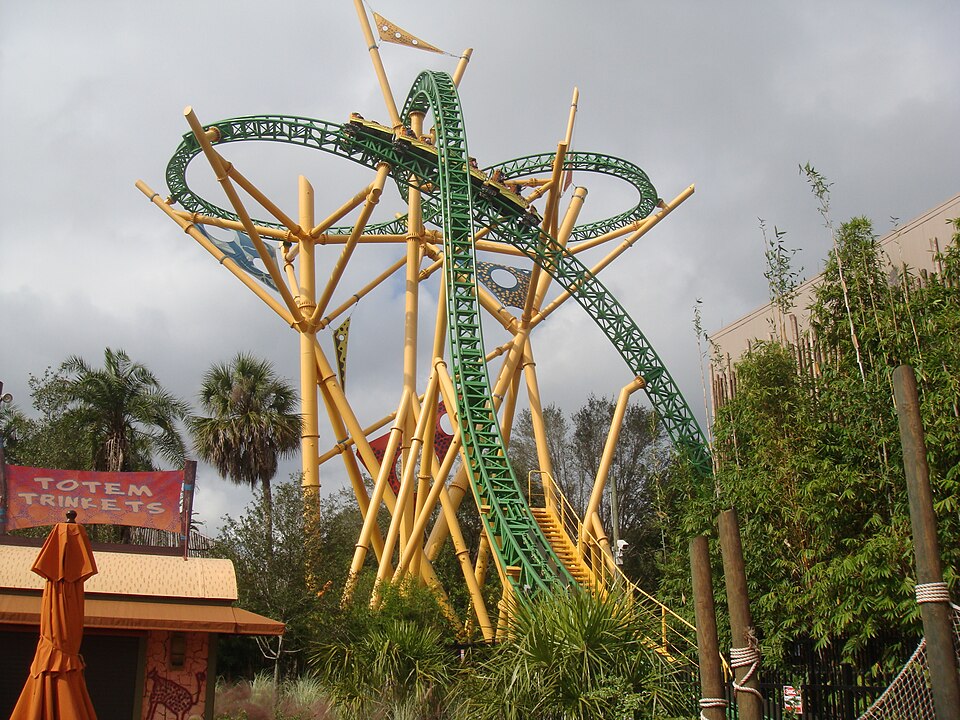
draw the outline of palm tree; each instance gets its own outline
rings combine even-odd
[[[199,394],[200,406],[210,417],[193,417],[190,422],[196,450],[200,458],[213,465],[221,476],[239,485],[249,484],[253,488],[261,486],[264,502],[267,538],[272,538],[272,504],[271,481],[277,473],[279,459],[293,453],[300,445],[301,416],[295,412],[297,401],[296,392],[290,384],[277,376],[269,362],[241,353],[228,363],[214,365],[205,374]]]
[[[79,356],[71,356],[61,366],[63,377],[58,392],[69,406],[68,415],[88,432],[94,470],[121,472],[152,469],[154,454],[173,464],[182,464],[185,456],[185,446],[176,424],[190,414],[187,404],[166,391],[155,376],[145,365],[132,361],[125,351],[106,348],[104,352],[104,365],[102,369],[92,368]]]

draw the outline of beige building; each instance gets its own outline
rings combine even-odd
[[[797,344],[807,326],[809,314],[808,308],[812,301],[814,291],[822,276],[818,275],[801,284],[798,288],[793,310],[787,317],[779,317],[778,309],[769,302],[708,336],[713,344],[711,369],[713,409],[723,402],[723,398],[735,391],[735,380],[730,369],[757,339],[773,339],[780,334],[788,343]],[[949,221],[960,217],[960,193],[950,199],[888,233],[879,240],[879,245],[891,268],[906,265],[914,270],[936,272],[935,255],[946,248],[954,233]]]
[[[801,366],[817,362],[818,351],[804,334],[809,322],[809,310],[815,290],[823,275],[816,275],[799,286],[792,311],[784,318],[773,304],[768,303],[711,334],[710,385],[713,413],[736,393],[737,380],[732,367],[755,341],[779,337],[795,348]],[[906,266],[921,273],[938,271],[935,256],[946,248],[954,234],[950,221],[960,217],[960,193],[880,238],[879,245],[891,269]]]

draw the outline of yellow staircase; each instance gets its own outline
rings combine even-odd
[[[532,507],[531,510],[537,522],[554,551],[570,574],[581,587],[595,589],[596,584],[591,572],[583,561],[579,552],[563,528],[557,515],[546,508],[540,507]]]
[[[610,587],[619,586],[627,591],[635,608],[649,618],[652,627],[660,626],[659,637],[646,638],[645,643],[671,662],[680,661],[696,665],[696,631],[693,625],[628,579],[615,564],[604,561],[603,553],[595,539],[589,540],[582,551],[576,545],[582,529],[582,522],[560,489],[548,473],[532,472],[528,478],[528,495],[531,511],[555,553],[578,584],[582,587],[601,592]],[[534,484],[533,479],[536,474],[540,482]]]

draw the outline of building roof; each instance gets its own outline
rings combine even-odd
[[[232,562],[226,559],[192,558],[184,560],[181,556],[102,551],[94,553],[99,572],[85,582],[85,593],[90,594],[129,595],[149,597],[210,599],[234,601],[238,598],[237,580]],[[38,552],[36,547],[2,545],[0,549],[0,588],[43,590],[45,580],[30,570]]]
[[[164,602],[132,599],[86,597],[84,603],[84,628],[123,630],[159,630],[254,635],[279,635],[284,632],[285,624],[230,605],[189,602]],[[27,625],[40,625],[41,596],[37,594],[16,594],[0,589],[0,623]]]
[[[85,628],[192,631],[260,635],[278,635],[284,633],[284,624],[233,606],[238,596],[235,571],[231,560],[207,558],[184,558],[180,556],[94,550],[99,573],[85,582]],[[40,549],[33,546],[0,544],[0,623],[38,625],[44,579],[30,571]]]

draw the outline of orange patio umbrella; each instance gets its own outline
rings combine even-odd
[[[88,537],[83,527],[73,522],[76,512],[69,511],[68,522],[55,525],[45,542],[31,570],[47,580],[43,593],[40,620],[40,638],[29,676],[11,716],[11,720],[97,720],[87,689],[83,672],[85,665],[79,653],[83,630],[84,608],[84,581],[98,572]]]

